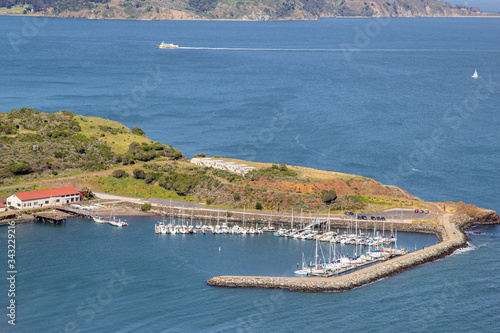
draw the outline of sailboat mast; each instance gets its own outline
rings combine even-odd
[[[291,225],[291,230],[293,230],[293,208],[292,206],[292,210]]]
[[[328,232],[330,232],[330,223],[331,225],[330,218],[330,209],[328,209]]]

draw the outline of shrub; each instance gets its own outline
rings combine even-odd
[[[126,170],[115,170],[114,172],[113,170],[112,176],[116,178],[121,178],[126,177],[129,175],[124,171]]]
[[[23,163],[14,163],[10,164],[7,168],[7,171],[15,175],[22,175],[29,174],[33,172],[33,170],[29,163],[25,162],[21,162]]]
[[[133,171],[133,175],[135,179],[145,179],[145,174],[144,170],[138,169],[134,169]]]
[[[328,191],[324,190],[322,191],[321,196],[322,199],[325,204],[329,205],[334,201],[337,199],[337,195],[335,191],[335,190],[332,189]]]
[[[151,204],[147,203],[145,203],[141,206],[141,210],[143,211],[147,211],[151,210]]]
[[[145,136],[145,133],[141,128],[137,127],[133,127],[131,130],[133,134],[141,136]]]
[[[258,210],[262,210],[263,208],[262,204],[259,202],[257,202],[255,208]]]
[[[233,197],[235,201],[239,201],[241,198],[239,193],[235,193]]]
[[[63,158],[64,156],[65,155],[61,152],[55,152],[54,155],[55,158]]]
[[[161,175],[160,173],[156,173],[152,172],[153,173],[147,173],[144,178],[145,183],[148,184],[155,182]]]

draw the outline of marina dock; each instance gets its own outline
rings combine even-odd
[[[406,270],[414,268],[422,264],[439,259],[451,254],[456,250],[467,246],[467,237],[463,230],[475,224],[479,224],[482,222],[469,219],[465,219],[461,220],[456,216],[452,214],[445,214],[442,218],[442,224],[444,227],[441,237],[444,240],[437,244],[432,246],[409,254],[384,261],[375,265],[371,265],[361,269],[356,270],[352,273],[334,277],[274,277],[252,276],[225,276],[215,277],[207,281],[207,285],[222,287],[245,288],[259,288],[286,289],[295,291],[312,292],[326,292],[350,290],[381,279],[397,274]]]

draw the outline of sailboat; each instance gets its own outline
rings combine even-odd
[[[477,70],[476,68],[475,71],[473,75],[472,74],[472,78],[477,79],[478,79],[478,75]]]
[[[311,271],[311,268],[307,267],[305,260],[304,253],[302,253],[302,268],[300,269],[298,269],[293,273],[300,276],[306,276],[310,275]]]

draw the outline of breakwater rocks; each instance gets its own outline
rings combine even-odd
[[[498,213],[494,212],[489,216],[494,220],[485,220],[479,221],[466,215],[459,215],[445,214],[442,218],[441,238],[443,241],[433,246],[368,267],[340,277],[326,278],[284,277],[263,277],[227,276],[215,277],[207,281],[207,285],[222,287],[287,289],[292,291],[315,292],[329,292],[350,290],[402,272],[449,255],[456,250],[467,246],[467,237],[463,230],[475,224],[491,224],[499,222]]]

